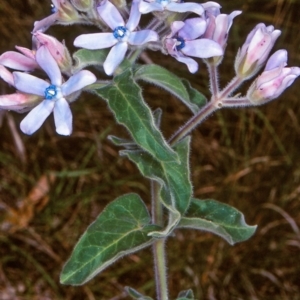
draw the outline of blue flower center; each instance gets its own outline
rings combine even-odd
[[[45,89],[45,99],[48,100],[52,100],[57,94],[57,89],[55,85],[50,85],[49,87]]]
[[[125,34],[126,36],[127,29],[123,26],[119,26],[115,28],[113,32],[113,36],[117,39],[119,40],[123,38],[124,38]]]
[[[177,40],[176,45],[176,50],[178,50],[178,51],[185,47],[185,42],[183,38],[179,37],[177,37],[176,40]]]
[[[56,7],[52,4],[51,5],[51,12],[52,14],[57,12],[58,11]]]

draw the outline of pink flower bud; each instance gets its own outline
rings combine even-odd
[[[37,42],[37,48],[40,48],[41,46],[45,46],[49,51],[53,57],[56,61],[62,72],[69,72],[72,66],[72,60],[70,56],[69,52],[64,44],[60,42],[55,38],[38,31],[38,32],[34,33],[34,37],[36,38]]]
[[[267,59],[278,37],[280,36],[281,32],[280,30],[274,30],[274,26],[267,26],[264,24],[260,23],[251,31],[242,47],[239,51],[236,58],[235,65],[236,74],[242,78],[247,79],[255,75],[263,65]]]
[[[26,112],[33,108],[34,107],[43,100],[43,97],[31,94],[29,94],[17,92],[17,93],[5,95],[0,95],[0,110],[10,110],[15,111],[21,113]]]
[[[35,60],[35,59],[26,56],[20,53],[13,51],[7,51],[0,56],[0,64],[9,68],[22,71],[31,71],[39,67]]]
[[[290,67],[292,68],[285,67],[287,60],[287,54],[286,50],[279,50],[270,57],[268,61],[265,69],[261,75],[256,79],[249,89],[247,93],[247,97],[252,104],[256,105],[260,105],[272,100],[280,96],[287,87],[289,87],[300,74],[300,68],[296,67]]]

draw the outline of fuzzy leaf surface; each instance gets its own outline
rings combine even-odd
[[[63,268],[60,278],[61,284],[81,285],[88,281],[97,275],[97,274],[123,256],[132,253],[149,245],[153,242],[152,238],[147,235],[158,227],[150,224],[151,220],[147,209],[144,203],[138,195],[134,194],[128,194],[118,198],[106,206],[105,208],[97,218],[88,228],[76,245],[71,256]]]
[[[131,298],[135,299],[136,300],[154,300],[151,297],[147,296],[145,296],[134,289],[130,287],[126,286],[128,287],[125,287],[125,289]]]
[[[115,77],[113,83],[103,88],[96,90],[97,94],[108,102],[108,105],[115,115],[117,121],[128,129],[136,143],[143,149],[149,153],[159,161],[178,161],[177,155],[168,144],[155,124],[152,112],[143,99],[140,88],[133,79],[131,70],[127,69],[125,72]]]
[[[180,292],[178,295],[176,300],[195,300],[193,291],[190,288],[189,290],[185,290]]]
[[[75,64],[75,68],[74,66],[75,71],[78,71],[88,66],[93,65],[100,65],[102,66],[106,58],[108,52],[107,49],[96,50],[80,49],[73,54],[73,57],[76,63]]]
[[[125,150],[120,153],[128,156],[128,158],[136,164],[142,175],[159,183],[160,187],[160,196],[162,203],[170,210],[170,218],[168,227],[161,236],[158,232],[153,235],[159,237],[167,235],[172,231],[180,220],[181,214],[184,214],[188,208],[191,200],[192,187],[190,179],[189,162],[189,150],[190,138],[187,137],[175,145],[174,148],[180,159],[180,163],[174,162],[159,162],[146,152]]]
[[[244,241],[250,238],[254,233],[257,226],[250,226],[246,224],[243,214],[235,208],[212,199],[204,200],[193,199],[189,208],[185,216],[183,217],[178,225],[178,228],[192,228],[211,232],[225,239],[228,243],[232,245],[238,242]]]
[[[178,77],[174,74],[166,69],[160,66],[153,64],[139,66],[135,71],[134,76],[135,79],[140,80],[151,83],[160,87],[168,91],[175,96],[181,100],[193,113],[197,113],[202,106],[206,104],[206,98],[199,92],[191,87],[187,80],[183,80]]]

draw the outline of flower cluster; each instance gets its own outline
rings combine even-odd
[[[94,25],[102,30],[98,33],[81,34],[74,41],[74,46],[90,50],[110,49],[103,63],[98,62],[107,76],[115,75],[119,67],[126,58],[132,64],[144,49],[155,49],[173,57],[178,61],[185,64],[191,73],[195,73],[199,69],[197,58],[204,59],[205,63],[216,68],[222,60],[226,48],[229,31],[235,18],[242,13],[234,10],[231,14],[222,14],[218,3],[211,1],[202,4],[190,2],[185,3],[180,0],[132,0],[129,11],[121,2],[106,0],[99,1],[91,0],[52,0],[52,15],[35,22],[32,34],[33,46],[32,50],[21,47],[16,47],[19,52],[9,51],[0,56],[0,77],[17,91],[13,94],[0,96],[0,109],[13,110],[19,112],[30,111],[21,124],[21,130],[27,134],[31,134],[39,128],[52,111],[53,111],[57,134],[68,135],[72,133],[72,114],[68,103],[76,99],[82,90],[86,89],[98,79],[89,71],[76,68],[65,44],[44,33],[49,27],[58,24],[71,24],[78,23]],[[265,70],[252,85],[247,94],[249,104],[258,105],[278,97],[299,75],[299,68],[286,68],[286,56],[284,50],[279,51],[268,59],[274,45],[281,32],[272,26],[258,24],[250,33],[236,56],[235,65],[236,75],[241,82],[255,76],[268,60]],[[151,13],[155,17],[145,28],[141,28],[142,15]],[[42,70],[48,78],[39,79],[30,73]],[[190,18],[192,12],[196,17]],[[214,93],[219,92],[216,86]]]

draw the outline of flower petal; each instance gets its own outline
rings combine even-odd
[[[14,81],[12,73],[7,70],[4,66],[0,65],[0,78],[1,78],[7,83],[12,86],[14,86]]]
[[[45,90],[48,86],[49,88],[49,83],[41,79],[36,77],[29,74],[18,72],[13,72],[14,82],[16,88],[22,92],[42,96],[46,95],[45,94]]]
[[[171,33],[167,36],[171,38],[175,36],[185,25],[186,24],[182,21],[174,21],[173,23],[172,21],[171,28]]]
[[[55,60],[49,51],[46,46],[42,46],[37,50],[36,55],[36,60],[40,66],[46,73],[49,77],[51,81],[51,83],[59,87],[62,83],[62,76],[59,68],[56,61]]]
[[[164,9],[163,5],[159,3],[155,2],[151,2],[149,3],[145,1],[140,1],[139,7],[139,11],[143,14],[146,14],[155,11],[163,11]]]
[[[117,27],[120,26],[125,26],[125,23],[121,15],[115,6],[110,2],[106,0],[105,0],[100,3],[100,6],[97,7],[97,10],[100,16],[107,25],[113,30]]]
[[[94,74],[87,70],[82,70],[77,73],[69,78],[61,87],[62,93],[65,97],[66,96],[82,89],[88,85],[94,83],[97,79]]]
[[[138,25],[141,17],[141,13],[139,10],[139,0],[133,0],[131,7],[130,15],[128,20],[126,24],[126,29],[127,27],[129,31],[133,31]]]
[[[3,110],[12,110],[21,113],[25,112],[29,110],[42,100],[43,99],[39,96],[29,94],[17,93],[13,93],[15,94],[1,95],[0,98],[0,109]]]
[[[202,18],[191,18],[193,19],[188,19],[184,21],[185,25],[184,26],[178,33],[179,36],[186,40],[193,40],[204,34],[207,25],[205,20]]]
[[[67,103],[66,99],[62,98],[58,99],[55,104],[53,114],[54,112],[54,118],[55,122],[56,130],[57,133],[63,135],[70,135],[72,132],[72,113],[68,103]]]
[[[34,22],[34,24],[33,33],[39,31],[44,32],[52,25],[56,22],[58,17],[58,13],[55,13],[39,21]]]
[[[1,64],[9,68],[22,71],[31,71],[39,67],[35,60],[29,58],[24,55],[14,51],[9,51],[4,53],[0,56],[0,64]]]
[[[103,65],[105,73],[108,75],[112,75],[115,70],[122,61],[124,59],[126,52],[128,48],[128,44],[125,42],[119,42],[111,49]]]
[[[199,15],[202,15],[204,11],[202,5],[195,3],[176,3],[172,2],[168,4],[167,3],[166,9],[170,11],[183,13],[186,12],[193,12]]]
[[[111,47],[117,43],[118,41],[113,35],[112,33],[94,33],[90,34],[84,34],[77,37],[74,41],[74,46],[92,50],[108,48]]]
[[[196,40],[190,41],[186,41],[185,45],[186,46],[181,49],[181,52],[188,56],[192,56],[202,58],[207,58],[217,56],[222,56],[223,54],[223,50],[221,46],[217,43],[211,40],[207,39],[198,39]]]
[[[288,56],[287,50],[281,49],[272,54],[269,58],[265,67],[265,71],[269,71],[270,70],[278,67],[282,65],[286,67]]]
[[[22,121],[20,125],[21,130],[26,134],[30,135],[34,133],[35,131],[39,129],[46,119],[51,113],[52,112],[55,105],[55,101],[43,100],[39,105],[32,109]]]
[[[128,43],[132,45],[142,45],[148,42],[151,42],[156,41],[159,39],[158,35],[155,31],[149,30],[140,30],[142,31],[132,32],[130,35],[128,39]]]
[[[193,73],[197,72],[198,68],[198,63],[193,59],[188,57],[182,56],[174,56],[174,58],[180,62],[185,63],[189,70],[189,72]]]

